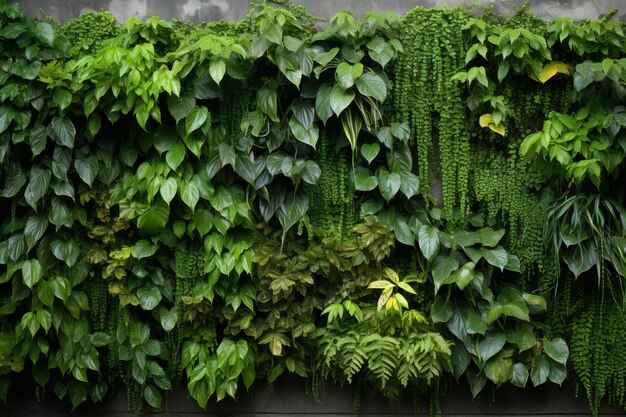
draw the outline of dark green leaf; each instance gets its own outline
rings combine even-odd
[[[196,204],[198,203],[200,196],[200,192],[198,188],[194,182],[190,182],[186,184],[184,183],[181,184],[180,196],[183,201],[192,211],[195,210]]]
[[[500,385],[509,380],[513,374],[513,362],[511,358],[514,349],[508,348],[502,350],[494,357],[485,363],[484,368],[485,375],[493,382],[498,385]]]
[[[268,116],[274,122],[279,122],[278,113],[277,94],[276,90],[268,88],[263,88],[258,91],[257,96],[257,103],[260,110]]]
[[[54,31],[51,25],[47,23],[43,22],[38,22],[36,26],[36,32],[37,36],[40,40],[46,44],[51,47],[53,46],[55,36]]]
[[[544,351],[546,355],[558,363],[565,365],[567,361],[569,355],[569,351],[568,347],[566,343],[562,338],[556,338],[551,340],[548,339],[544,340]]]
[[[398,215],[394,224],[393,231],[396,237],[399,242],[410,246],[414,246],[415,241],[415,237],[408,224],[404,217]]]
[[[460,263],[454,258],[449,257],[442,255],[436,256],[436,258],[432,266],[432,275],[434,280],[436,291],[437,292],[440,286],[441,286],[445,279],[449,277],[451,273],[458,269]]]
[[[401,183],[400,190],[408,199],[416,195],[419,189],[419,178],[414,174],[410,172],[403,172],[405,171],[399,173],[401,179]]]
[[[178,321],[178,313],[176,307],[173,307],[170,311],[162,306],[159,310],[159,320],[163,328],[167,332],[173,330],[176,325]]]
[[[169,206],[164,202],[158,201],[141,211],[141,213],[137,221],[137,227],[142,231],[149,234],[154,234],[160,232],[166,225],[169,215]]]
[[[371,163],[378,154],[380,151],[380,146],[377,142],[372,144],[363,144],[360,149],[361,154],[368,162],[368,164],[372,164]]]
[[[278,218],[282,226],[284,232],[285,232],[295,225],[304,215],[308,209],[308,197],[306,193],[297,193],[295,196],[289,195],[285,198],[284,203],[278,212]]]
[[[567,369],[564,365],[557,363],[550,363],[550,370],[548,378],[551,382],[561,385],[565,379],[567,375]]]
[[[75,138],[76,132],[75,128],[71,120],[66,118],[56,116],[52,118],[51,127],[52,138],[55,142],[70,149],[74,147]]]
[[[182,141],[178,141],[172,145],[170,149],[166,154],[166,161],[168,165],[172,170],[176,170],[181,163],[182,163],[185,158],[186,153],[186,149],[185,145]]]
[[[321,170],[318,164],[312,160],[308,160],[304,165],[300,174],[302,180],[309,184],[314,185],[317,183],[321,175]]]
[[[508,263],[508,255],[505,249],[501,246],[497,246],[496,248],[492,249],[485,248],[481,248],[480,252],[487,262],[503,270]]]
[[[49,187],[51,176],[50,169],[32,168],[30,172],[30,180],[24,192],[24,197],[27,203],[36,211],[38,202],[45,194]]]
[[[328,84],[322,84],[317,93],[315,107],[317,114],[320,119],[325,125],[327,121],[333,114],[333,110],[330,103],[331,97],[332,87]]]
[[[27,178],[21,170],[17,169],[13,169],[7,172],[8,174],[5,181],[5,185],[1,196],[6,198],[10,198],[15,196],[27,182]]]
[[[382,195],[384,199],[388,202],[395,196],[400,189],[402,183],[401,178],[399,174],[395,172],[389,173],[386,169],[382,169],[378,175],[378,186]]]
[[[176,122],[180,121],[186,117],[196,105],[196,102],[194,94],[192,91],[186,91],[178,97],[174,95],[169,95],[167,103],[168,107],[171,114],[174,118]]]
[[[140,288],[137,292],[137,296],[140,302],[142,309],[147,310],[153,310],[160,302],[162,298],[161,293],[157,287],[144,287],[146,286]]]
[[[45,150],[47,139],[47,132],[46,128],[42,125],[38,125],[32,129],[31,128],[30,135],[30,141],[31,149],[33,156],[37,156]]]
[[[535,387],[542,384],[546,382],[550,372],[550,361],[545,355],[541,354],[535,357],[533,365],[531,369],[530,375],[532,383]]]
[[[72,292],[72,287],[70,283],[66,277],[57,276],[49,283],[53,291],[55,296],[59,299],[64,302],[68,300]]]
[[[359,167],[355,172],[355,179],[354,177],[355,184],[355,189],[358,191],[370,191],[374,189],[378,186],[378,179],[374,176],[370,175],[369,171],[367,169]]]
[[[144,390],[144,397],[149,405],[154,408],[160,409],[162,400],[161,394],[157,388],[151,385],[147,385]]]
[[[529,375],[527,367],[522,363],[515,363],[513,366],[513,372],[511,378],[511,382],[513,385],[521,388],[525,388]]]
[[[85,159],[79,159],[77,158],[74,162],[74,166],[81,179],[88,185],[91,187],[98,173],[99,166],[97,158],[94,156],[90,156]]]
[[[308,129],[312,127],[315,116],[315,108],[313,104],[310,100],[301,100],[303,99],[294,101],[291,105],[291,109],[295,117],[299,123],[303,126]]]
[[[480,356],[483,362],[485,362],[497,354],[504,346],[506,342],[505,336],[503,332],[498,330],[493,330],[486,333],[484,338],[481,339],[478,346]]]
[[[26,223],[24,231],[24,237],[27,248],[29,250],[34,247],[34,246],[44,234],[48,226],[48,219],[43,215],[34,215],[29,217]]]
[[[483,246],[494,247],[496,246],[504,235],[505,231],[506,230],[502,229],[495,231],[491,228],[480,229],[479,235],[480,233],[480,240]]]
[[[311,146],[315,149],[318,139],[319,135],[319,131],[316,125],[312,125],[311,127],[307,128],[303,125],[293,116],[289,121],[290,129],[295,138],[299,141]]]
[[[452,317],[453,311],[453,303],[449,299],[439,296],[435,298],[435,299],[431,306],[431,317],[434,323],[438,323],[440,322],[444,323],[448,321]]]
[[[161,183],[159,191],[161,196],[165,202],[168,206],[172,200],[175,196],[177,192],[178,187],[175,179],[170,177]]]

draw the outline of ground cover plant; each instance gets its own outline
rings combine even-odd
[[[372,11],[360,20],[346,10],[322,25],[301,6],[269,7],[257,4],[243,21],[194,24],[150,18],[118,24],[109,13],[83,15],[63,26],[23,16],[18,3],[0,4],[0,304],[0,398],[5,399],[16,376],[30,375],[39,392],[69,399],[73,407],[103,400],[114,388],[125,387],[130,408],[161,407],[169,390],[182,384],[199,405],[241,395],[256,382],[273,382],[288,372],[303,377],[318,397],[327,381],[358,384],[360,390],[377,390],[392,401],[410,393],[430,399],[432,414],[437,414],[437,394],[456,379],[475,395],[506,383],[521,387],[574,380],[596,415],[603,399],[626,406],[625,233],[621,167],[626,149],[626,40],[623,23],[613,21],[610,14],[597,21],[575,22],[565,17],[546,23],[522,8],[512,17],[495,16],[488,7],[480,16],[464,8],[414,9],[404,17]]]

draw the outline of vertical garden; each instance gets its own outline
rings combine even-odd
[[[201,407],[227,397],[240,398],[256,382],[274,382],[283,374],[299,374],[317,397],[327,382],[354,384],[358,392],[378,391],[392,401],[411,395],[427,400],[436,415],[438,394],[458,383],[477,396],[503,384],[525,387],[571,380],[596,415],[603,400],[626,407],[626,256],[623,161],[626,150],[626,38],[623,25],[608,15],[597,21],[576,22],[564,17],[545,23],[523,7],[512,18],[494,15],[491,9],[417,8],[403,17],[373,12],[360,19],[343,11],[324,24],[300,6],[269,7],[257,4],[242,21],[194,24],[150,18],[119,25],[109,13],[88,13],[64,25],[23,16],[19,5],[0,4],[0,400],[11,393],[12,380],[28,378],[39,393],[66,398],[74,408],[85,402],[100,402],[114,390],[125,389],[130,410],[162,406],[170,389],[182,385]]]

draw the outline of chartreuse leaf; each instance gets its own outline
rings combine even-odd
[[[556,61],[552,61],[543,66],[542,70],[537,75],[538,80],[542,83],[546,82],[559,72],[566,75],[570,75],[570,70],[568,66],[562,62]]]
[[[486,127],[504,137],[506,133],[505,126],[499,123],[495,123],[492,113],[482,114],[479,120],[479,124],[482,128]]]

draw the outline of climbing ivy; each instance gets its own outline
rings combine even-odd
[[[6,399],[16,374],[31,374],[39,392],[68,398],[74,408],[87,401],[100,402],[114,386],[123,383],[131,411],[162,407],[166,392],[182,384],[202,408],[228,396],[237,399],[258,380],[272,383],[287,372],[309,379],[314,395],[321,396],[326,381],[357,384],[356,406],[362,391],[373,389],[394,401],[410,390],[428,397],[432,414],[438,413],[437,398],[449,374],[479,396],[487,386],[563,383],[570,363],[573,379],[583,387],[594,415],[603,399],[625,406],[624,328],[625,218],[621,188],[625,117],[623,23],[611,21],[611,14],[595,22],[540,21],[523,5],[513,17],[496,16],[489,7],[481,16],[463,8],[414,9],[404,17],[372,12],[359,19],[346,10],[331,18],[324,30],[306,9],[281,1],[278,9],[259,3],[239,22],[184,23],[152,17],[119,25],[109,13],[88,13],[59,27],[23,15],[18,4],[0,2],[0,80],[0,212],[0,383],[0,399]]]

